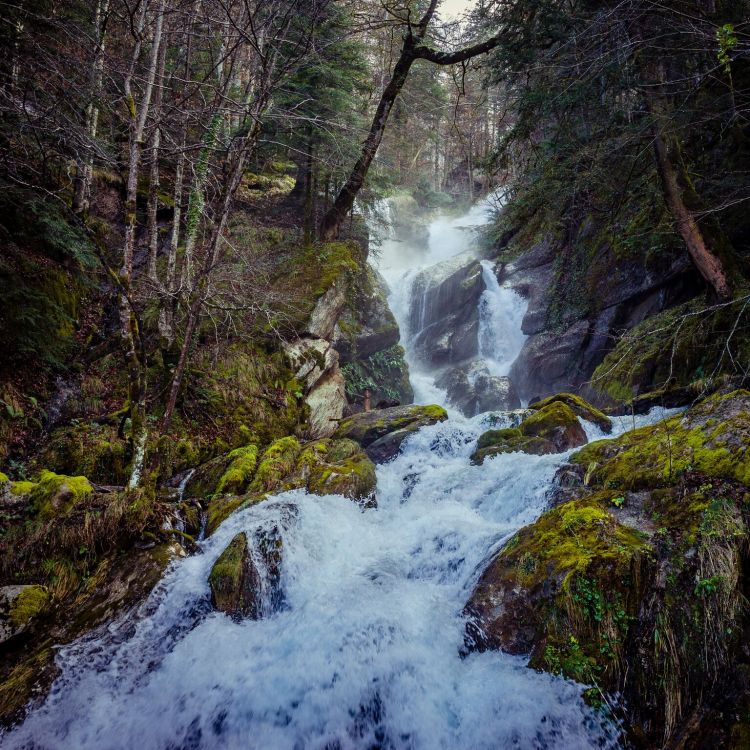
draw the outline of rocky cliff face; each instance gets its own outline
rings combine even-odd
[[[478,333],[479,327],[478,308],[479,300],[484,289],[479,262],[469,254],[463,254],[421,272],[412,284],[409,330],[415,352],[420,359],[431,367],[437,367],[464,362],[478,355]]]
[[[693,296],[698,288],[696,274],[684,252],[655,258],[649,264],[621,257],[608,245],[596,247],[586,266],[579,266],[570,245],[584,241],[593,230],[590,226],[581,226],[572,240],[566,241],[547,234],[502,268],[501,280],[529,299],[529,305],[523,324],[523,332],[529,337],[511,371],[511,377],[524,400],[547,396],[560,391],[579,390],[592,400],[601,402],[603,396],[589,382],[594,372],[621,334],[650,317]],[[647,390],[654,384],[646,382],[641,385]]]

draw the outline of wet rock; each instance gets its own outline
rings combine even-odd
[[[522,452],[537,455],[563,452],[587,443],[586,435],[576,415],[569,406],[559,401],[553,401],[524,419],[519,426],[486,432],[479,438],[476,451],[471,456],[472,463],[481,464],[487,458],[501,453]]]
[[[561,271],[562,261],[570,251],[564,241],[548,235],[504,267],[502,281],[529,300],[522,327],[528,338],[510,373],[523,399],[582,389],[623,331],[631,329],[646,318],[690,298],[697,292],[695,273],[684,254],[656,259],[644,267],[642,261],[620,257],[607,245],[600,247],[588,264],[584,279]],[[586,397],[604,405],[608,401],[593,389],[585,389]],[[584,224],[574,229],[580,239],[591,236],[592,227]]]
[[[236,535],[214,564],[209,575],[212,603],[216,609],[238,619],[246,618],[258,619],[261,612],[261,579],[260,574],[252,558],[246,534],[242,532]]]
[[[270,494],[295,489],[304,489],[315,494],[339,494],[363,504],[373,504],[376,482],[375,466],[356,441],[345,439],[322,439],[304,443],[292,435],[275,441],[260,454],[254,445],[244,447],[209,462],[196,470],[187,486],[188,491],[202,493],[197,496],[207,501],[207,517],[206,534],[210,536],[233,511],[260,502]]]
[[[389,306],[387,298],[387,287],[385,281],[377,271],[368,265],[365,270],[365,278],[358,286],[353,298],[344,310],[338,321],[333,339],[342,363],[365,359],[378,352],[391,348],[399,342],[400,334],[397,322]]]
[[[375,463],[384,463],[397,455],[404,440],[422,427],[447,419],[447,412],[441,406],[431,405],[429,406],[402,406],[356,414],[342,421],[333,437],[340,438],[348,438],[357,442]]]
[[[49,602],[49,594],[46,587],[38,585],[11,585],[0,587],[0,643],[25,630],[29,623],[45,609]]]
[[[467,254],[463,254],[423,271],[415,278],[411,292],[412,298],[409,327],[413,340],[413,345],[421,360],[433,366],[442,366],[452,362],[457,363],[477,356],[479,350],[478,337],[479,325],[478,306],[484,287],[480,262]]]
[[[553,396],[531,403],[528,408],[532,410],[539,410],[552,403],[558,402],[563,403],[569,407],[577,416],[598,426],[605,434],[609,434],[612,429],[612,422],[604,413],[594,407],[581,397],[570,393],[560,393]]]
[[[558,493],[558,504],[512,538],[485,569],[466,606],[468,650],[501,649],[530,655],[530,665],[622,696],[626,720],[643,747],[671,746],[696,733],[695,717],[728,710],[727,705],[746,705],[750,695],[740,672],[746,660],[744,632],[747,625],[743,572],[748,564],[750,473],[750,391],[717,394],[684,412],[656,424],[585,446],[557,474],[565,484]]]
[[[436,386],[446,390],[448,402],[469,417],[488,411],[510,411],[521,407],[520,399],[510,378],[501,376],[492,376],[485,362],[476,361],[447,371],[436,380]]]

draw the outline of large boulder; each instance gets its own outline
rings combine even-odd
[[[486,363],[481,359],[446,371],[436,381],[437,386],[445,390],[449,404],[460,410],[464,415],[469,417],[488,411],[510,411],[520,408],[521,402],[513,384],[508,377],[491,375]]]
[[[509,373],[523,399],[582,389],[589,398],[603,399],[595,389],[586,387],[594,371],[624,330],[631,329],[647,318],[689,298],[697,292],[695,272],[683,252],[654,254],[645,261],[640,257],[624,257],[607,244],[599,244],[595,223],[588,217],[559,239],[549,232],[533,243],[514,245],[512,252],[519,254],[503,268],[502,281],[529,300],[521,330],[529,337]],[[579,271],[574,261],[584,247],[590,252],[585,264]]]
[[[537,455],[563,452],[586,444],[587,437],[576,415],[568,405],[560,401],[551,401],[523,420],[519,426],[497,430],[490,430],[481,435],[477,444],[477,448],[470,458],[474,464],[482,464],[485,459],[501,453],[520,452]]]
[[[447,413],[442,407],[435,405],[426,406],[400,406],[356,414],[342,421],[334,437],[339,438],[348,438],[357,442],[375,463],[384,463],[397,455],[404,440],[421,428],[447,419]]]
[[[563,403],[569,407],[578,417],[594,424],[602,430],[605,434],[609,434],[612,429],[612,424],[611,419],[598,409],[593,406],[580,396],[569,393],[560,393],[530,404],[528,408],[532,410],[538,410],[542,409],[550,404],[557,402]]]
[[[205,501],[208,514],[206,532],[209,536],[234,510],[260,502],[270,494],[295,489],[304,489],[315,494],[339,494],[368,506],[374,502],[376,479],[374,464],[360,446],[353,440],[339,438],[302,442],[293,435],[275,441],[262,451],[253,445],[238,448],[197,468],[185,486],[185,497]]]
[[[656,424],[585,446],[559,474],[565,480],[553,502],[560,503],[517,533],[494,558],[480,578],[465,608],[468,619],[466,643],[469,650],[501,649],[511,653],[531,654],[530,666],[598,686],[590,696],[600,702],[604,693],[620,694],[626,723],[641,747],[673,746],[690,747],[740,747],[728,739],[747,735],[748,724],[743,712],[750,701],[750,683],[746,680],[748,618],[745,598],[750,536],[750,392],[739,391],[710,398],[687,411]]]
[[[480,262],[468,254],[463,254],[422,271],[414,280],[411,291],[411,303],[409,323],[409,333],[415,351],[421,360],[430,365],[439,367],[452,363],[458,363],[476,357],[479,351],[478,335],[479,329],[478,304],[484,289]]]

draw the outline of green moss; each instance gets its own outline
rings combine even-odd
[[[263,454],[255,476],[250,486],[250,491],[259,493],[275,491],[282,488],[282,481],[294,471],[301,447],[298,439],[291,435],[273,442]]]
[[[602,412],[591,405],[584,399],[577,395],[570,393],[561,393],[546,398],[532,404],[527,407],[534,410],[540,410],[553,403],[558,402],[564,403],[579,417],[595,424],[607,433],[611,431],[612,427],[611,420]]]
[[[9,481],[9,479],[7,475],[2,472],[0,472],[0,482],[4,483]]]
[[[614,441],[598,441],[587,446],[572,458],[572,462],[592,468],[588,473],[588,481],[591,486],[618,489],[652,488],[676,484],[686,471],[699,471],[711,476],[733,479],[750,487],[750,452],[747,448],[750,437],[750,413],[739,407],[728,413],[722,404],[726,405],[727,400],[741,400],[750,407],[750,393],[738,391],[727,395],[708,398],[688,416],[678,415],[655,424],[626,433]],[[720,421],[711,418],[714,413],[723,413]]]
[[[18,496],[23,496],[30,495],[36,487],[36,484],[34,482],[26,481],[18,481],[11,484],[11,494]]]
[[[470,458],[474,464],[481,464],[486,458],[503,453],[522,452],[537,455],[558,452],[567,448],[569,444],[578,445],[585,441],[585,436],[574,412],[567,404],[561,401],[551,400],[521,422],[518,427],[487,431],[480,436],[476,449]]]
[[[41,519],[46,520],[69,513],[77,504],[89,498],[93,493],[93,489],[88,479],[83,476],[72,476],[60,475],[44,470],[40,474],[31,495],[32,504],[37,515]]]
[[[10,621],[15,628],[19,628],[23,627],[33,618],[42,612],[49,602],[49,594],[47,590],[44,586],[36,585],[26,587],[14,600],[11,605],[8,616]]]
[[[522,433],[528,437],[534,436],[544,438],[552,431],[560,427],[567,427],[578,425],[576,415],[568,405],[560,401],[553,401],[533,413],[523,421],[520,427]]]
[[[244,532],[237,534],[215,562],[210,572],[208,580],[211,588],[214,605],[219,610],[230,613],[238,613],[247,610],[251,603],[247,600],[246,579],[246,564],[249,553],[247,538]]]
[[[219,480],[214,495],[220,495],[226,493],[239,494],[244,491],[252,479],[257,465],[258,449],[256,445],[251,445],[236,449],[229,454],[230,464]]]

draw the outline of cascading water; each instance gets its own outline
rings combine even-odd
[[[437,749],[614,747],[614,734],[581,700],[579,686],[526,668],[524,659],[493,651],[460,658],[465,622],[460,611],[487,559],[515,530],[538,517],[557,467],[567,456],[502,455],[473,467],[468,460],[477,437],[487,426],[487,415],[434,425],[418,432],[394,461],[378,468],[378,509],[363,512],[355,503],[338,496],[318,497],[294,490],[232,516],[201,547],[201,553],[176,562],[142,607],[113,625],[60,650],[57,660],[62,672],[45,704],[2,741],[6,748],[261,748],[412,748]],[[262,529],[283,535],[282,587],[285,605],[266,619],[237,622],[211,610],[207,577],[213,563],[235,534],[244,530],[251,539]]]
[[[511,289],[499,285],[491,262],[484,259],[481,263],[485,290],[480,301],[479,312],[479,353],[481,358],[485,360],[492,375],[499,376],[507,376],[511,366],[521,350],[526,338],[522,333],[521,326],[527,305],[526,301]]]
[[[473,206],[466,214],[453,218],[439,217],[430,223],[427,243],[404,242],[395,237],[390,225],[391,211],[387,201],[382,201],[381,212],[386,231],[375,264],[390,288],[389,303],[399,324],[410,370],[410,375],[417,403],[445,402],[445,393],[434,385],[435,373],[416,356],[411,345],[425,324],[427,299],[431,284],[416,285],[417,280],[428,279],[433,269],[440,269],[444,275],[451,268],[458,269],[475,258],[476,242],[475,230],[490,222],[493,210],[503,204],[498,196],[492,195]],[[500,286],[490,261],[484,259],[481,263],[484,288],[479,304],[479,358],[485,361],[490,375],[507,375],[511,365],[521,351],[525,338],[521,331],[521,323],[527,307],[526,301],[511,289]]]
[[[518,528],[533,521],[543,510],[556,470],[568,455],[502,454],[474,467],[468,459],[482,431],[512,417],[480,415],[471,419],[460,417],[423,429],[408,440],[397,459],[378,468],[378,508],[367,510],[340,496],[319,497],[300,491],[287,492],[230,516],[210,538],[199,541],[200,554],[176,561],[140,608],[58,651],[57,662],[61,672],[45,702],[2,739],[2,747],[60,750],[87,747],[103,750],[202,748],[318,749],[477,750],[496,748],[605,748],[617,746],[617,732],[582,702],[580,685],[526,668],[526,659],[492,651],[461,656],[466,623],[462,609],[488,560]],[[264,573],[260,620],[236,621],[211,609],[208,576],[214,562],[238,532],[246,532],[256,558],[258,538],[269,534],[282,537],[282,569]],[[499,305],[506,325],[519,324],[518,302],[487,280],[489,325]],[[513,352],[486,340],[482,352],[503,368]],[[615,426],[615,434],[649,421],[640,417]],[[590,439],[602,437],[594,426],[586,425]]]

